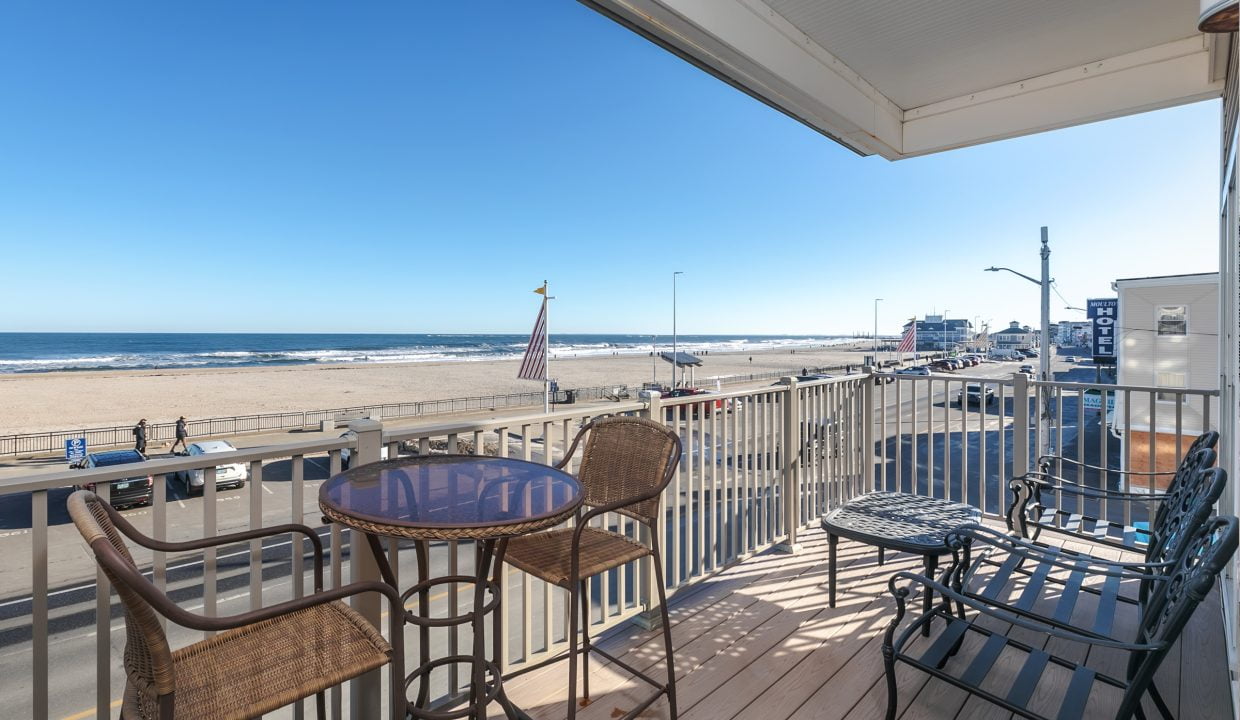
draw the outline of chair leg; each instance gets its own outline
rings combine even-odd
[[[568,661],[569,665],[567,719],[575,720],[577,705],[576,687],[577,675],[577,645],[578,639],[577,634],[578,615],[576,611],[579,591],[579,584],[570,580],[569,586],[570,594],[568,609],[569,620],[568,637],[569,646],[568,653]]]
[[[674,720],[678,717],[676,689],[676,674],[670,626],[670,619],[668,610],[663,571],[657,545],[652,558],[657,579],[655,583],[659,597],[661,618],[665,647],[665,660],[668,676],[668,682],[666,690],[670,710],[669,719]]]
[[[589,665],[589,653],[591,648],[589,635],[590,627],[588,580],[582,580],[580,584],[582,635],[582,697],[580,703],[583,707],[589,704],[590,700],[589,681],[590,670]]]
[[[325,692],[321,691],[316,694],[316,711],[318,720],[326,720],[326,697]]]

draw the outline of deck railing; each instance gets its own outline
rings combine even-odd
[[[647,416],[676,430],[685,446],[681,464],[664,496],[661,514],[665,577],[654,578],[649,563],[635,562],[594,579],[590,585],[592,635],[626,621],[652,622],[658,581],[674,593],[756,553],[775,548],[796,552],[798,531],[838,504],[870,488],[900,490],[969,502],[998,517],[1006,511],[1008,478],[1031,467],[1043,439],[1084,459],[1120,457],[1103,416],[1099,429],[1086,431],[1088,385],[1032,382],[1021,374],[1000,379],[959,375],[891,376],[891,383],[869,374],[801,382],[791,377],[774,386],[671,399],[652,396],[597,408],[575,407],[539,414],[391,429],[372,421],[355,421],[356,436],[248,449],[214,456],[158,460],[139,465],[34,475],[0,482],[0,502],[30,509],[28,583],[13,577],[5,591],[30,594],[0,599],[11,644],[29,646],[31,717],[59,716],[92,704],[100,718],[112,714],[125,682],[109,636],[124,621],[104,576],[94,566],[62,511],[68,486],[94,483],[103,495],[109,481],[146,474],[171,480],[155,483],[152,508],[127,513],[142,532],[173,540],[291,521],[315,525],[327,541],[331,583],[370,576],[375,572],[367,553],[351,554],[350,533],[322,525],[314,492],[320,480],[341,470],[343,452],[352,465],[410,453],[461,452],[517,457],[547,463],[559,462],[579,427],[600,411]],[[227,612],[226,604],[248,609],[304,593],[305,544],[284,539],[173,557],[155,551],[135,556],[158,587],[207,615]],[[501,644],[503,667],[513,670],[564,649],[564,598],[550,586],[507,567],[501,585],[506,628]],[[369,676],[331,694],[332,716],[373,717],[380,699],[379,677]],[[433,546],[430,562],[436,573],[453,574],[474,561],[471,543],[443,543]],[[216,489],[215,466],[235,462],[248,465],[249,483],[236,493]],[[464,626],[431,637],[437,655],[471,647]],[[175,478],[192,469],[205,474],[203,499],[181,498]],[[386,543],[397,574],[414,572],[412,548],[392,539]],[[448,671],[434,680],[438,697],[454,698],[467,680]],[[1129,408],[1166,389],[1106,387],[1099,391],[1122,393]],[[611,514],[595,522],[637,538],[633,520]],[[451,588],[431,606],[438,614],[469,600]],[[202,636],[169,626],[174,647]],[[377,623],[380,606],[362,598],[355,607]],[[1213,391],[1173,391],[1197,398],[1208,408]],[[1185,437],[1196,432],[1179,413],[1175,431]],[[93,648],[93,664],[80,663],[83,643]],[[69,636],[85,622],[94,636]],[[409,633],[405,646],[413,654],[417,633]],[[76,653],[72,663],[53,652]]]

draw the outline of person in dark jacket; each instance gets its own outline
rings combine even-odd
[[[146,419],[141,419],[133,429],[133,434],[135,438],[135,449],[139,452],[145,454],[147,445],[146,424]]]
[[[169,451],[175,455],[177,446],[180,445],[182,452],[188,452],[186,441],[188,434],[186,419],[184,416],[180,416],[175,425],[175,440]]]

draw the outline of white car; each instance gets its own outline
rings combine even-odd
[[[243,487],[248,477],[248,470],[246,465],[242,463],[233,463],[216,466],[216,488],[235,487]],[[195,442],[189,445],[187,455],[196,456],[235,451],[237,449],[225,440]],[[179,478],[184,485],[186,494],[190,495],[204,492],[204,469],[179,472]]]

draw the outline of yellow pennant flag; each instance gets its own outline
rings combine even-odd
[[[538,287],[540,288],[536,288],[533,292],[545,296],[546,292],[546,288],[544,287]]]

